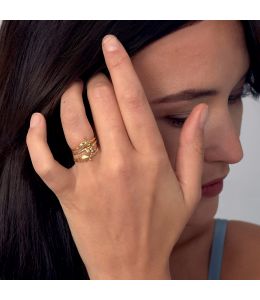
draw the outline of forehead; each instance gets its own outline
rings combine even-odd
[[[132,61],[147,93],[155,97],[170,86],[176,89],[186,87],[193,88],[206,88],[210,85],[214,85],[215,88],[221,88],[228,77],[231,85],[248,68],[249,59],[246,47],[243,29],[241,22],[237,21],[202,21],[169,34],[154,42],[149,45],[132,57]]]

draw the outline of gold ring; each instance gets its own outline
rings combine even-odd
[[[74,161],[77,162],[84,162],[92,159],[96,154],[98,152],[97,141],[95,137],[91,138],[93,139],[88,140],[86,137],[76,148],[72,149],[73,157]]]

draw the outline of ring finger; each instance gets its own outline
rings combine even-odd
[[[60,113],[61,121],[65,137],[68,144],[71,149],[72,150],[79,146],[80,143],[85,139],[93,139],[94,133],[92,128],[88,120],[86,115],[82,97],[83,85],[83,81],[77,81],[72,83],[68,89],[64,93],[61,98]],[[98,147],[96,145],[94,148]]]

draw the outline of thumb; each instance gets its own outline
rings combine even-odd
[[[204,152],[204,129],[208,114],[208,105],[204,104],[200,104],[195,107],[183,126],[180,137],[178,150],[176,160],[176,175],[179,181],[187,207],[193,210],[195,206],[201,198],[201,187],[202,183],[201,180],[203,172]]]
[[[73,177],[70,170],[64,167],[57,162],[54,158],[48,145],[47,141],[46,122],[44,116],[40,113],[34,113],[31,118],[30,127],[27,133],[26,142],[31,160],[35,171],[49,188],[57,195],[63,192],[70,187],[73,182]]]

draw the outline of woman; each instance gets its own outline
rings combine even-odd
[[[222,186],[222,179],[228,175],[230,164],[239,162],[244,157],[239,139],[242,113],[241,97],[250,92],[256,99],[260,92],[259,74],[259,23],[251,21],[198,21],[3,21],[0,38],[0,80],[1,174],[0,187],[1,227],[0,278],[6,279],[210,279],[211,254],[215,229],[215,215]],[[229,220],[225,241],[221,273],[217,274],[219,279],[260,279],[260,267],[258,256],[260,248],[259,225]],[[85,138],[90,140],[90,147],[79,145]],[[94,152],[81,154],[81,148]],[[215,178],[219,183],[207,187]]]

